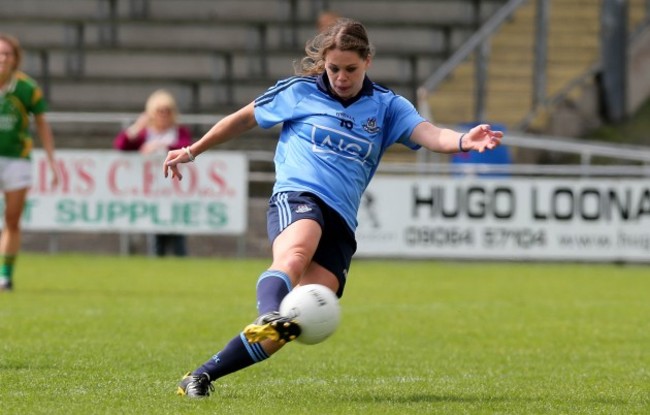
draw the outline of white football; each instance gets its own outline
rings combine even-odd
[[[294,288],[282,301],[279,310],[280,315],[295,319],[301,329],[301,334],[297,337],[296,341],[310,345],[320,343],[332,335],[339,325],[340,319],[340,308],[338,299],[335,293],[327,287],[317,284],[310,284]]]

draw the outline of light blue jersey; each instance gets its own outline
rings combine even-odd
[[[366,78],[360,94],[352,100],[342,101],[328,92],[326,73],[320,76],[293,77],[280,81],[255,100],[255,117],[261,128],[269,128],[279,123],[283,124],[274,160],[276,177],[273,193],[288,191],[304,191],[314,193],[342,216],[353,232],[357,226],[357,216],[362,194],[373,176],[386,149],[394,143],[401,143],[413,149],[420,147],[409,140],[414,128],[424,120],[409,101]]]

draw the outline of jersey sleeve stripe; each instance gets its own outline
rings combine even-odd
[[[272,101],[277,94],[290,87],[295,84],[303,82],[312,84],[316,83],[315,77],[292,77],[285,80],[278,82],[275,86],[271,87],[268,91],[256,99],[255,100],[255,106],[260,106]]]

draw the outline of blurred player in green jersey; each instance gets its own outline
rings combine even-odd
[[[47,160],[51,171],[52,186],[56,186],[58,178],[54,157],[54,142],[51,129],[45,117],[46,105],[42,91],[35,81],[19,70],[22,56],[22,51],[18,40],[11,35],[0,33],[0,189],[4,195],[4,221],[0,239],[0,291],[11,291],[13,287],[13,276],[14,266],[21,242],[21,233],[20,222],[28,191],[32,184],[32,169],[30,158],[33,142],[29,128],[31,115],[33,115],[37,132],[47,156]]]

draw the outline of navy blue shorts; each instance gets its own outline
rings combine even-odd
[[[267,228],[269,239],[272,243],[277,236],[287,227],[294,222],[301,219],[309,219],[314,220],[320,224],[322,231],[322,235],[312,260],[334,274],[339,281],[338,298],[342,296],[352,258],[357,246],[354,234],[347,224],[340,215],[316,196],[307,192],[284,192],[273,195],[270,200],[267,215]]]

